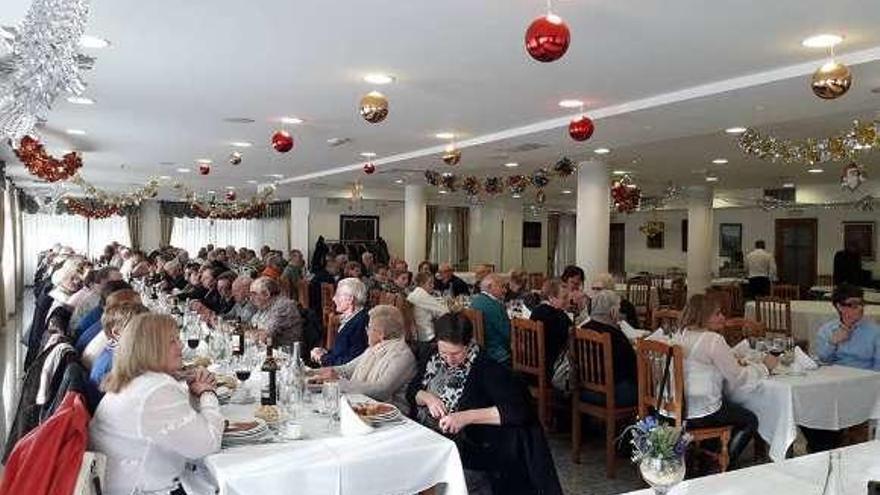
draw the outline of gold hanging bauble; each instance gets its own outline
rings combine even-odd
[[[388,99],[382,94],[376,91],[372,91],[364,96],[360,101],[360,114],[366,121],[373,124],[381,122],[386,118],[389,112],[389,106]]]
[[[817,97],[824,99],[830,100],[838,98],[847,93],[852,84],[852,74],[849,68],[844,64],[834,61],[830,61],[821,67],[813,74],[811,86],[812,90]]]
[[[460,162],[462,154],[460,150],[455,148],[452,148],[445,151],[442,157],[443,162],[451,166],[457,165]]]

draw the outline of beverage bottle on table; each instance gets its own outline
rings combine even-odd
[[[236,322],[230,335],[231,345],[231,351],[232,355],[239,356],[243,355],[245,348],[244,328],[240,322]]]
[[[261,393],[261,405],[276,405],[278,396],[277,389],[277,372],[279,367],[273,355],[271,341],[266,345],[266,357],[263,363],[261,370],[263,374],[263,381]]]

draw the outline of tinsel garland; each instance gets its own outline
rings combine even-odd
[[[773,163],[780,162],[788,164],[807,164],[811,165],[831,161],[839,161],[855,159],[858,155],[880,145],[880,120],[865,124],[854,120],[852,127],[848,130],[827,138],[817,139],[812,138],[801,141],[793,141],[767,135],[763,135],[751,128],[741,135],[739,139],[739,147],[744,153]]]
[[[21,25],[6,32],[14,35],[11,39],[0,39],[0,117],[0,137],[17,140],[29,134],[40,119],[44,120],[55,99],[62,93],[81,94],[85,87],[80,75],[78,47],[84,32],[89,10],[89,2],[85,0],[34,0]]]
[[[637,185],[632,180],[630,176],[626,175],[621,178],[614,181],[611,188],[611,196],[614,207],[619,213],[629,213],[638,209],[640,202],[641,192]]]
[[[448,192],[454,192],[461,188],[471,199],[476,199],[482,194],[493,196],[503,193],[506,188],[511,194],[518,195],[524,193],[528,187],[535,187],[538,199],[543,198],[543,189],[547,187],[553,178],[564,178],[570,176],[576,171],[576,167],[570,159],[563,157],[554,164],[550,169],[544,168],[538,169],[529,176],[521,175],[515,175],[506,177],[492,176],[481,179],[475,176],[460,177],[450,172],[441,173],[430,169],[425,171],[425,179],[427,184],[441,189]]]
[[[106,191],[95,186],[81,177],[78,173],[69,180],[78,186],[91,198],[103,204],[120,208],[139,205],[143,200],[154,198],[158,195],[160,184],[158,180],[154,178],[149,179],[146,184],[127,193],[115,193]]]
[[[81,216],[92,219],[100,219],[107,218],[114,215],[120,214],[121,210],[119,206],[103,204],[99,201],[71,197],[67,197],[61,200],[61,210],[64,212]]]
[[[40,141],[30,136],[23,136],[19,142],[19,147],[13,151],[31,174],[49,182],[54,182],[67,179],[74,175],[82,166],[82,161],[80,155],[74,152],[66,153],[60,161],[48,154]]]
[[[264,212],[270,199],[274,196],[276,189],[274,185],[270,185],[259,191],[247,201],[227,201],[223,202],[217,201],[215,197],[211,197],[206,200],[200,198],[198,194],[185,184],[178,182],[173,185],[173,189],[177,191],[190,206],[193,212],[201,218],[220,219],[246,219],[258,217]]]

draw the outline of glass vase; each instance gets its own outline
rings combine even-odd
[[[654,492],[659,495],[666,495],[671,489],[682,481],[685,475],[686,468],[683,456],[682,457],[660,458],[643,458],[639,465],[639,469],[642,477],[652,488]]]

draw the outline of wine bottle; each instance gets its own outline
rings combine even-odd
[[[272,346],[270,341],[266,348],[266,357],[261,368],[263,375],[263,381],[261,393],[261,405],[275,405],[277,402],[277,372],[279,367],[272,353]]]
[[[231,344],[231,351],[232,355],[239,356],[244,355],[245,343],[244,332],[243,325],[239,323],[234,324],[232,333],[230,334]]]

